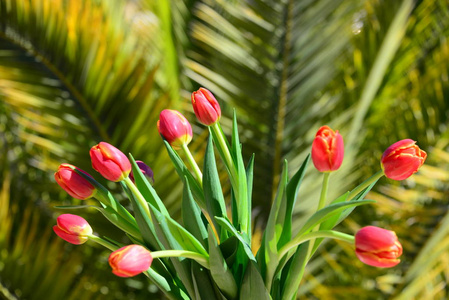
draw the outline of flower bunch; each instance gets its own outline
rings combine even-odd
[[[55,175],[56,182],[71,196],[80,199],[94,198],[98,200],[96,208],[111,222],[126,233],[130,241],[129,246],[96,236],[86,220],[78,216],[67,214],[59,216],[54,230],[57,235],[72,244],[81,244],[91,240],[111,250],[109,261],[113,273],[123,278],[143,273],[171,299],[294,299],[306,265],[324,238],[339,239],[352,244],[357,257],[365,264],[378,267],[393,267],[400,262],[402,247],[394,232],[373,226],[363,227],[353,235],[333,230],[356,207],[374,202],[363,198],[382,175],[395,180],[404,180],[416,172],[426,159],[426,153],[411,140],[402,140],[389,147],[381,157],[381,170],[352,190],[331,201],[326,198],[331,174],[339,169],[344,159],[344,141],[339,132],[325,125],[319,129],[312,144],[311,153],[290,179],[287,161],[285,163],[260,246],[255,255],[250,247],[252,238],[251,206],[254,158],[244,163],[238,134],[237,119],[234,113],[230,144],[220,126],[221,109],[211,91],[202,88],[192,94],[191,100],[197,120],[208,127],[210,134],[204,156],[204,166],[200,168],[187,147],[193,137],[191,125],[181,113],[168,109],[161,112],[157,127],[176,170],[183,184],[182,213],[182,224],[172,218],[153,186],[153,172],[145,163],[126,156],[120,150],[104,141],[90,149],[92,167],[106,179],[121,184],[132,205],[132,213],[124,208],[107,189],[98,183],[91,175],[72,165],[62,163]],[[310,160],[323,177],[322,188],[316,211],[310,215],[298,233],[292,233],[292,215],[298,192]],[[225,166],[232,190],[230,199],[225,199],[216,165],[215,148]]]

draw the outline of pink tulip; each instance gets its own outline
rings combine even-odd
[[[131,277],[139,274],[147,270],[151,265],[153,259],[151,253],[147,249],[142,246],[138,245],[128,245],[117,250],[111,253],[109,257],[109,263],[112,268],[112,272],[116,275],[122,277]]]
[[[172,147],[176,149],[180,149],[184,145],[189,144],[192,139],[193,134],[192,129],[190,124],[187,120],[179,111],[166,109],[160,113],[160,118],[157,123],[158,131]]]
[[[91,177],[88,173],[72,165],[68,164],[61,164],[58,168],[57,172],[54,175],[56,182],[71,196],[78,199],[84,200],[93,197],[97,191],[95,187],[86,179],[75,171],[75,169]]]
[[[344,145],[342,136],[337,131],[335,132],[327,126],[322,126],[318,131],[313,142],[312,147],[312,160],[317,170],[321,172],[328,172],[337,170],[341,165],[343,160],[344,154]]]
[[[90,235],[92,235],[92,229],[88,222],[83,218],[79,216],[70,214],[62,214],[57,219],[57,224],[53,228],[54,232],[60,237],[70,243],[77,245],[85,243]]]
[[[383,154],[381,160],[381,165],[386,177],[395,180],[402,180],[406,179],[418,171],[418,170],[423,164],[427,156],[426,152],[420,149],[416,144],[416,142],[410,139],[405,139],[392,144]]]
[[[131,170],[131,165],[128,159],[120,150],[113,146],[105,142],[100,142],[99,144],[92,147],[90,151],[90,154],[92,162],[92,167],[97,171],[105,178],[111,181],[117,182],[127,178]]]
[[[396,265],[400,262],[399,258],[402,253],[402,246],[399,242],[395,233],[395,232],[373,226],[368,226],[360,229],[355,236],[355,251],[358,258],[364,263],[371,266],[386,268],[392,267]]]
[[[214,124],[220,120],[221,114],[221,109],[218,102],[210,91],[204,88],[200,88],[199,90],[192,93],[191,98],[192,103],[195,114],[200,123],[205,124],[203,125],[209,126]]]

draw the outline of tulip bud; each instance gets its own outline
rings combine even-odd
[[[358,258],[364,263],[371,266],[386,268],[396,266],[400,261],[399,257],[402,255],[402,246],[399,242],[395,233],[395,232],[373,226],[367,226],[358,231],[355,236],[355,251]]]
[[[152,186],[154,183],[154,174],[151,168],[142,161],[137,160],[136,163],[143,174],[143,175],[147,177]],[[135,183],[133,172],[131,171],[130,175],[130,179]]]
[[[92,147],[90,151],[90,154],[92,162],[92,167],[108,180],[116,182],[120,181],[126,178],[129,174],[131,170],[131,165],[128,159],[120,150],[113,146],[105,142],[100,142],[99,144]]]
[[[147,270],[151,265],[153,259],[151,253],[147,249],[142,246],[138,245],[128,245],[117,250],[111,253],[108,260],[114,274],[121,277],[131,277],[139,274]]]
[[[166,109],[160,113],[160,118],[157,123],[158,131],[172,147],[176,149],[180,149],[182,145],[186,145],[190,143],[193,135],[191,125],[187,120],[179,111]]]
[[[341,135],[337,131],[335,132],[327,126],[322,126],[318,131],[313,142],[312,147],[312,160],[317,170],[321,172],[325,172],[334,171],[338,169],[341,165],[343,160],[344,154],[344,148],[343,139]]]
[[[220,119],[221,115],[221,109],[217,101],[213,95],[210,91],[204,88],[201,88],[197,91],[192,93],[191,98],[192,103],[195,114],[200,123],[205,124],[203,125],[209,126],[215,124]]]
[[[62,164],[58,167],[58,171],[54,175],[56,182],[71,196],[78,199],[84,200],[90,198],[94,196],[97,190],[90,182],[76,172],[75,169],[91,177],[88,173],[72,165],[68,164]]]
[[[381,165],[386,177],[395,180],[402,180],[406,179],[418,171],[418,170],[423,164],[427,156],[426,152],[420,149],[416,144],[416,142],[410,139],[405,139],[392,144],[383,154],[381,160]]]
[[[70,214],[62,214],[57,219],[57,224],[53,228],[54,232],[60,237],[66,241],[73,244],[77,245],[85,243],[88,239],[88,236],[92,235],[92,229],[88,222],[83,218],[79,216]]]

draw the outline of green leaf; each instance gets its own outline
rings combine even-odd
[[[308,261],[309,255],[309,246],[310,242],[308,241],[299,246],[293,257],[291,259],[291,263],[285,266],[289,266],[286,277],[285,282],[282,293],[282,299],[294,299],[300,283],[302,279],[304,273],[305,267]]]
[[[336,214],[340,213],[344,210],[349,208],[376,202],[372,200],[356,200],[352,201],[332,204],[318,211],[311,216],[303,226],[297,235],[301,235],[308,232],[317,225],[321,223],[328,218]]]
[[[189,183],[187,179],[185,179],[184,184],[183,198],[182,205],[182,216],[183,222],[185,229],[193,235],[202,245],[206,250],[208,246],[207,239],[208,234],[205,225],[201,216],[202,214],[201,210],[197,204],[194,200],[190,188]]]
[[[264,253],[260,255],[266,267],[264,270],[263,276],[269,290],[271,288],[271,284],[278,261],[278,249],[279,241],[284,223],[287,206],[286,195],[285,195],[287,186],[288,176],[288,168],[287,161],[284,161],[283,169],[276,196],[273,203],[267,223],[263,239],[264,246]]]
[[[164,143],[169,155],[170,159],[171,159],[180,178],[184,179],[185,176],[189,182],[190,187],[195,199],[200,207],[204,209],[207,209],[205,202],[203,191],[200,184],[198,182],[193,176],[185,165],[182,160],[179,156],[172,148],[168,142],[164,139]]]
[[[258,300],[271,300],[270,294],[265,287],[265,285],[259,270],[258,271],[257,265],[254,261],[250,261],[247,266],[241,286],[240,295],[239,299]]]
[[[195,262],[191,262],[191,268],[192,280],[194,285],[195,291],[195,300],[223,299],[224,298],[218,290],[213,280],[211,280],[209,270],[201,266]]]
[[[152,221],[151,216],[147,215],[146,211],[135,198],[133,194],[129,191],[126,185],[122,181],[121,184],[125,191],[128,195],[133,207],[133,211],[136,219],[137,224],[140,230],[140,232],[146,245],[150,249],[161,249],[161,244],[156,234],[155,228]]]
[[[371,190],[377,182],[379,180],[377,180],[371,184],[360,193],[354,197],[352,201],[359,201],[364,199],[365,197]],[[337,225],[349,215],[354,209],[355,208],[350,208],[348,209],[343,211],[340,215],[334,227]],[[333,228],[332,226],[331,230]]]
[[[256,260],[251,250],[251,247],[248,240],[248,237],[240,234],[230,222],[225,218],[215,217],[218,223],[219,223],[234,236],[240,241],[247,256],[250,260],[256,261]]]
[[[241,145],[239,140],[237,120],[237,115],[234,109],[232,132],[232,136],[231,155],[234,161],[234,164],[237,170],[237,183],[238,187],[233,187],[239,190],[235,191],[237,206],[238,204],[238,215],[239,225],[241,226],[241,230],[246,233],[251,233],[251,212],[248,208],[249,203],[248,196],[246,176],[246,172],[243,160],[242,153]]]
[[[183,289],[176,285],[175,281],[170,273],[164,264],[160,259],[157,259],[152,261],[151,267],[146,271],[151,281],[159,287],[163,291],[168,294],[170,298],[177,299],[183,299],[187,300],[190,299]]]
[[[310,161],[310,153],[304,161],[301,166],[295,174],[288,183],[287,186],[286,191],[287,205],[286,209],[285,218],[283,225],[282,233],[278,243],[278,248],[282,247],[286,243],[291,239],[292,233],[292,219],[293,211],[297,198],[298,192],[305,174],[306,169]]]
[[[157,235],[163,247],[162,250],[166,249],[175,250],[188,250],[192,251],[192,248],[186,249],[181,246],[182,238],[176,227],[174,230],[175,232],[172,234],[167,221],[167,218],[151,205],[150,206],[150,210],[152,217],[154,220],[154,227],[157,233]],[[171,257],[169,260],[171,263],[171,265],[167,265],[175,278],[179,278],[185,288],[190,296],[192,298],[195,294],[193,284],[190,273],[190,261],[184,258]],[[188,246],[192,246],[188,241],[187,244]],[[201,248],[201,244],[197,240],[197,242]]]
[[[223,294],[231,299],[235,299],[237,297],[238,289],[237,285],[233,276],[224,258],[215,238],[215,236],[212,230],[209,225],[208,229],[209,239],[208,237],[209,245],[209,258],[210,270],[212,277],[217,285],[223,293]]]
[[[159,210],[163,215],[170,216],[165,206],[150,183],[149,183],[147,179],[143,174],[135,161],[132,155],[133,154],[129,154],[130,160],[132,166],[132,170],[135,182],[135,184],[148,203],[149,203]]]
[[[166,218],[167,224],[171,234],[174,239],[178,242],[182,249],[191,251],[199,253],[208,256],[207,252],[200,242],[189,232],[181,225],[171,218]],[[166,234],[169,235],[168,231]]]
[[[247,200],[248,198],[248,215],[251,216],[252,214],[252,194],[253,184],[254,168],[254,164],[255,154],[253,154],[250,158],[246,168],[247,191],[248,193]]]
[[[226,210],[225,203],[218,173],[215,160],[213,144],[212,138],[213,137],[209,136],[205,155],[203,173],[203,184],[204,196],[208,213],[212,220],[219,236],[223,240],[227,238],[227,235],[223,235],[221,228],[219,227],[214,218],[214,216],[222,217],[226,216]]]

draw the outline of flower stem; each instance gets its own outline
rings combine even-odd
[[[379,171],[367,179],[349,193],[348,197],[346,201],[349,201],[353,199],[353,198],[367,187],[381,178],[384,174],[383,170],[381,170]]]
[[[93,241],[107,248],[112,251],[119,249],[119,247],[97,236],[93,235],[89,235],[88,238]]]
[[[147,201],[146,200],[134,184],[129,177],[128,177],[123,180],[126,185],[133,194],[138,202],[142,206],[150,220],[152,221],[152,218]]]
[[[319,210],[323,208],[325,206],[327,194],[329,182],[330,172],[325,172],[323,177],[323,181],[322,186],[320,198],[317,210]]]
[[[186,155],[187,157],[187,159],[194,172],[197,179],[201,186],[202,186],[202,180],[203,178],[202,173],[199,168],[196,162],[187,145],[188,144],[183,144],[181,147]]]
[[[194,260],[203,266],[207,268],[209,268],[209,261],[207,257],[203,255],[196,252],[189,251],[183,250],[162,250],[164,251],[159,251],[151,252],[151,254],[153,258],[171,257],[182,257],[189,258]]]
[[[303,235],[298,236],[283,246],[279,251],[279,257],[280,259],[290,251],[293,248],[297,246],[306,241],[318,238],[332,238],[345,241],[349,243],[354,243],[354,236],[336,231],[330,230],[325,230],[323,231],[317,231],[313,232]]]

